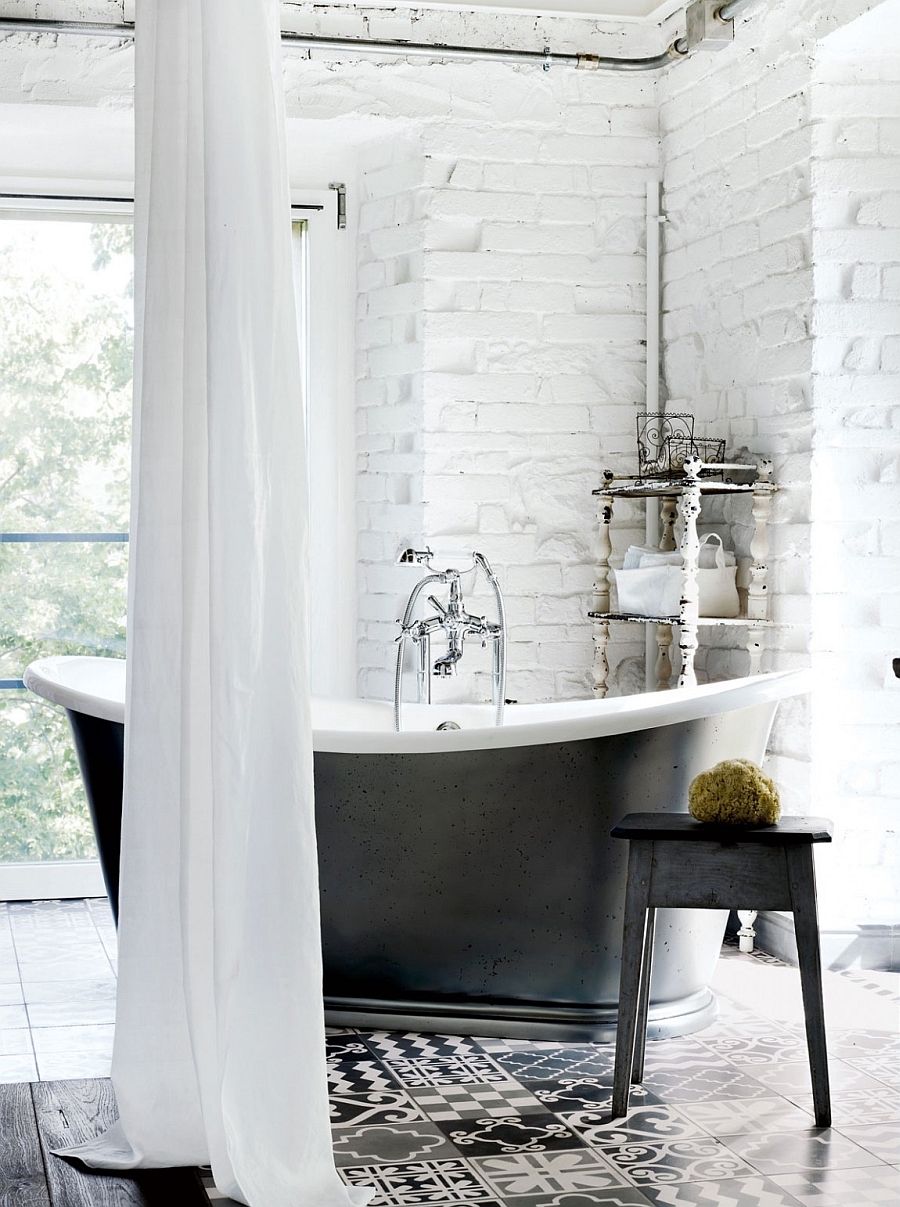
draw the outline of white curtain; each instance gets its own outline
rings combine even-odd
[[[137,397],[118,1004],[113,1073],[121,1121],[102,1138],[70,1152],[101,1168],[211,1164],[218,1189],[239,1201],[265,1207],[327,1207],[367,1202],[372,1191],[344,1187],[333,1167],[328,1120],[307,670],[306,483],[301,388],[291,271],[278,0],[139,0],[136,44]]]

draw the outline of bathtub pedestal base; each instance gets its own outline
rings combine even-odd
[[[516,1003],[450,1003],[438,1001],[393,1001],[330,997],[325,995],[325,1025],[369,1030],[436,1033],[450,1035],[539,1040],[558,1040],[566,1043],[615,1041],[617,1004],[592,1008]],[[704,1029],[714,1021],[718,1012],[717,1000],[708,988],[678,1000],[650,1005],[648,1038],[663,1039],[686,1035]]]

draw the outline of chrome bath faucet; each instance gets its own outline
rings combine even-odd
[[[430,572],[415,585],[409,597],[400,626],[395,679],[394,706],[395,729],[399,732],[401,723],[403,661],[407,640],[415,644],[417,696],[418,703],[431,703],[431,675],[440,678],[449,677],[463,656],[466,637],[473,636],[481,638],[482,645],[492,642],[492,698],[496,713],[496,725],[502,725],[505,694],[506,662],[506,628],[502,595],[498,581],[485,557],[481,553],[474,552],[472,566],[462,570],[450,568],[442,571],[434,571],[431,564],[434,554],[428,549],[421,551],[406,549],[398,560],[399,564],[417,564],[425,566]],[[460,582],[461,575],[477,569],[482,569],[494,592],[498,617],[496,621],[471,614],[465,609]],[[449,598],[445,607],[433,594],[427,597],[435,612],[430,616],[414,621],[412,617],[418,599],[425,588],[434,583],[449,585]],[[431,665],[431,635],[440,630],[446,634],[447,651]]]

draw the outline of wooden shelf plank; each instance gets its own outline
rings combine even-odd
[[[588,617],[594,620],[601,620],[606,622],[615,621],[646,624],[663,624],[676,625],[680,623],[678,616],[656,616],[652,617],[617,613],[601,613],[590,611]],[[698,621],[698,626],[734,626],[759,627],[774,627],[781,623],[768,619],[762,619],[756,620],[745,617],[707,617],[699,616]]]

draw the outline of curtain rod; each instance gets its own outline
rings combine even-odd
[[[0,192],[0,200],[31,200],[40,201],[83,202],[95,204],[134,204],[134,197],[111,197],[92,195],[71,195],[7,192]],[[291,211],[324,211],[324,204],[315,204],[311,203],[303,204],[297,203],[290,206]]]
[[[585,53],[553,53],[548,46],[543,50],[511,50],[495,47],[480,47],[335,37],[323,37],[282,31],[283,44],[311,50],[421,56],[454,60],[490,60],[509,63],[538,64],[547,70],[556,65],[589,70],[638,71],[655,70],[688,54],[688,46],[685,38],[679,38],[662,54],[641,58],[617,58]],[[0,17],[0,32],[49,33],[127,40],[134,38],[134,25],[91,22],[72,22]]]

